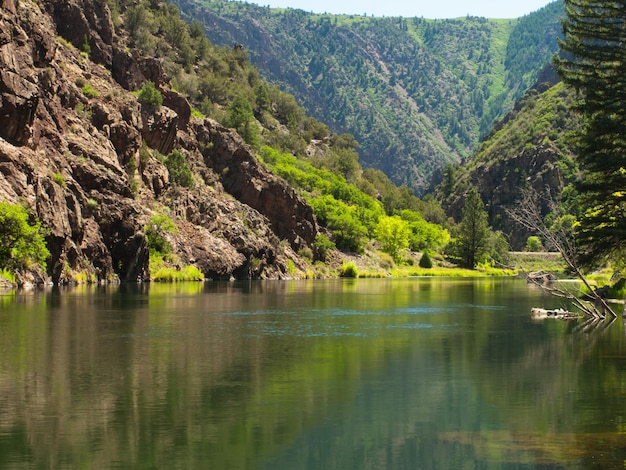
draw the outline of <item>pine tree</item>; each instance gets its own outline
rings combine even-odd
[[[560,42],[561,56],[554,61],[564,82],[574,88],[579,94],[578,108],[585,120],[585,126],[579,137],[579,163],[583,173],[579,188],[586,211],[581,219],[577,237],[579,243],[580,261],[586,265],[591,265],[621,251],[626,237],[626,59],[626,1],[577,0],[565,0],[566,17],[562,23],[565,38]]]
[[[460,225],[460,230],[458,241],[459,256],[461,257],[463,265],[468,268],[473,269],[481,258],[487,253],[488,249],[489,238],[491,233],[488,223],[488,215],[479,193],[474,187],[469,192],[462,211],[462,219]]]

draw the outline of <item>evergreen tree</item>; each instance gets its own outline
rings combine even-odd
[[[469,192],[462,211],[462,219],[460,225],[460,230],[458,240],[458,254],[462,261],[463,266],[468,268],[473,269],[481,258],[488,252],[488,247],[491,231],[488,224],[488,215],[478,191],[474,187]]]
[[[565,0],[566,17],[562,22],[565,39],[559,43],[563,54],[555,61],[562,79],[577,91],[580,99],[578,106],[585,120],[585,126],[579,136],[579,164],[584,173],[578,187],[586,211],[581,219],[577,233],[580,261],[586,265],[590,265],[620,251],[623,247],[622,240],[626,240],[626,60],[626,3],[622,1],[611,2],[596,0]]]
[[[258,130],[255,121],[252,107],[249,101],[242,95],[236,95],[228,108],[230,113],[226,122],[226,126],[236,129],[241,136],[249,145],[254,146],[258,145]]]

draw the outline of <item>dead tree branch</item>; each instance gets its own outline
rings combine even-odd
[[[541,196],[533,188],[527,188],[522,193],[522,197],[515,208],[506,210],[509,217],[516,222],[539,235],[545,241],[546,245],[556,250],[561,256],[566,265],[570,269],[589,291],[589,301],[585,301],[571,293],[549,284],[537,284],[547,291],[554,295],[568,299],[585,314],[598,318],[604,318],[607,312],[615,318],[616,315],[606,302],[592,287],[582,272],[577,262],[577,255],[576,240],[571,224],[559,223],[562,215],[558,204],[549,191],[545,191],[547,196]],[[542,203],[546,203],[557,222],[549,226],[546,222],[541,212]]]

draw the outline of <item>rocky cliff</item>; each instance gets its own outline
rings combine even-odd
[[[197,265],[208,278],[283,278],[290,275],[287,265],[303,266],[296,252],[313,242],[319,230],[311,208],[286,183],[269,172],[237,134],[208,119],[195,119],[185,98],[172,90],[159,59],[143,56],[117,35],[107,2],[97,0],[0,0],[0,200],[25,204],[47,229],[46,240],[51,253],[46,277],[56,283],[69,282],[79,273],[87,279],[136,281],[149,279],[149,250],[143,228],[154,214],[168,214],[178,227],[178,233],[166,233],[178,263]],[[172,183],[162,156],[179,149],[193,173],[193,187],[183,187]],[[150,79],[163,95],[163,106],[141,104],[132,92]]]

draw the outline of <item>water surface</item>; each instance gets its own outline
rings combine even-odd
[[[600,325],[550,320],[534,323],[529,316],[530,307],[557,308],[560,302],[517,280],[394,279],[224,283],[90,287],[11,294],[0,297],[0,468],[160,468],[271,469],[428,469],[432,468],[529,469],[623,468],[626,461],[626,347],[622,320]]]

